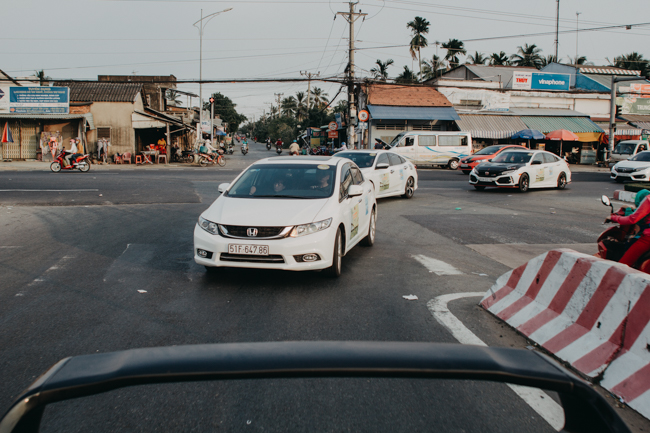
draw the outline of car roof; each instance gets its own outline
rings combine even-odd
[[[378,149],[355,149],[353,150],[349,150],[343,151],[332,156],[337,157],[339,154],[344,153],[350,152],[361,153],[368,153],[366,154],[375,153],[396,153],[388,150]]]
[[[293,156],[275,157],[271,157],[259,160],[253,163],[253,165],[264,164],[299,164],[303,165],[308,164],[317,165],[321,164],[338,165],[342,159],[329,156],[313,156]]]

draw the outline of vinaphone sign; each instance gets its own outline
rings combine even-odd
[[[568,74],[547,73],[527,71],[515,71],[513,74],[512,88],[522,90],[549,90],[568,91],[570,87],[570,75]]]

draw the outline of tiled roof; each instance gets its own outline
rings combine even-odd
[[[404,106],[427,107],[452,107],[451,102],[441,93],[429,86],[410,86],[377,84],[373,84],[366,87],[366,92],[368,96],[368,104],[383,106]]]
[[[580,65],[575,66],[580,70],[581,73],[595,74],[614,75],[640,75],[640,71],[636,70],[631,70],[619,68],[611,66],[602,66]]]
[[[136,96],[142,89],[142,84],[135,83],[85,82],[56,82],[54,86],[70,88],[70,98],[71,102],[87,101],[96,102],[134,102]]]

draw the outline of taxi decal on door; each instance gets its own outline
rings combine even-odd
[[[351,226],[350,239],[354,238],[358,234],[359,228],[359,208],[358,203],[356,206],[355,204],[353,211],[351,215]]]
[[[380,191],[383,191],[388,189],[390,184],[390,177],[388,173],[384,173],[386,174],[383,174],[380,180]]]

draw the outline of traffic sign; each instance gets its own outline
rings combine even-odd
[[[331,131],[336,131],[338,128],[338,123],[333,121],[328,124],[328,129]]]
[[[338,138],[338,131],[328,131],[328,138]]]
[[[366,110],[360,110],[358,114],[358,119],[362,122],[364,122],[368,120],[369,116],[369,112]]]

